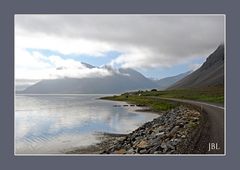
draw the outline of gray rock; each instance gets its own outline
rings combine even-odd
[[[156,134],[155,135],[159,138],[161,138],[165,136],[165,132],[160,132]]]
[[[163,152],[159,151],[155,151],[154,154],[161,154]]]
[[[134,154],[134,150],[135,149],[131,148],[129,150],[128,149],[126,153],[129,154]]]
[[[162,142],[161,146],[160,144],[161,148],[166,149],[167,149],[167,146],[165,142]]]
[[[170,131],[171,132],[167,135],[172,136],[178,131],[179,127],[180,126],[176,126]]]
[[[159,146],[160,146],[160,145],[162,142],[163,141],[159,138],[154,138],[156,139],[152,139],[149,143],[150,143],[150,146],[157,146],[155,145]]]
[[[172,141],[171,139],[171,143],[174,147],[175,146],[183,140],[179,139],[173,139]]]
[[[149,154],[153,154],[155,151],[159,151],[161,147],[159,146],[161,145],[157,145],[152,147],[148,150]]]
[[[138,152],[141,154],[147,153],[145,152],[148,150],[145,149],[143,149]]]
[[[170,144],[170,141],[166,143],[167,147],[173,150],[175,150],[175,147]]]

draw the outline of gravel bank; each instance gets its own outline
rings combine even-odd
[[[125,135],[107,134],[101,136],[102,142],[92,146],[85,148],[81,148],[67,153],[76,154],[179,154],[198,153],[202,152],[195,150],[195,145],[198,139],[198,135],[201,130],[202,120],[201,114],[196,110],[182,105],[169,111],[162,112],[159,117],[151,121],[146,123],[140,127],[129,134]]]

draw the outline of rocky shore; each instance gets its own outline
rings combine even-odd
[[[195,109],[181,105],[166,112],[161,112],[159,117],[151,121],[146,123],[131,133],[126,135],[121,135],[107,134],[102,136],[102,142],[95,145],[80,149],[69,152],[67,153],[78,154],[180,154],[199,153],[195,146],[201,129],[202,123],[202,115]]]

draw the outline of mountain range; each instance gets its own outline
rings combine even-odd
[[[76,78],[72,78],[68,77],[56,79],[42,80],[28,87],[24,90],[19,93],[47,94],[106,94],[121,93],[129,91],[142,90],[150,89],[155,88],[161,90],[170,89],[193,88],[199,88],[213,86],[224,86],[224,46],[220,45],[207,59],[200,68],[195,71],[194,72],[190,71],[176,75],[177,76],[168,77],[158,80],[152,80],[146,77],[137,71],[133,69],[128,68],[124,68],[114,69],[108,66],[103,67],[109,71],[113,74],[106,76],[102,77]],[[88,68],[94,68],[96,67],[86,63],[81,63]],[[65,68],[59,67],[58,70],[64,69]]]
[[[138,72],[132,69],[119,69],[116,71],[112,72],[112,75],[102,77],[82,78],[66,78],[47,80],[43,80],[25,89],[22,93],[42,93],[46,94],[53,93],[53,94],[58,93],[63,94],[67,93],[71,94],[75,93],[88,94],[92,94],[119,93],[127,91],[145,89],[154,88],[156,87],[156,83],[145,77]]]
[[[122,68],[115,70],[109,67],[105,67],[112,72],[112,75],[103,77],[83,78],[67,78],[67,77],[59,79],[42,80],[30,86],[26,87],[26,89],[18,93],[53,94],[64,94],[68,93],[71,94],[75,93],[88,94],[98,94],[102,93],[103,94],[120,93],[128,91],[138,90],[142,90],[155,88],[160,89],[164,89],[171,85],[185,76],[189,74],[189,72],[177,75],[178,76],[169,77],[159,80],[152,80],[146,77],[137,71],[133,69],[128,68],[124,69]],[[91,64],[83,63],[89,68],[95,68]],[[58,70],[65,69],[59,66]]]
[[[159,91],[160,90],[164,90],[172,85],[178,81],[189,75],[192,71],[187,71],[187,72],[176,75],[177,76],[168,77],[155,81],[157,83]]]

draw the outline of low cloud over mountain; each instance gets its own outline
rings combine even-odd
[[[60,94],[69,93],[80,93],[82,94],[87,93],[94,94],[99,93],[97,94],[108,93],[121,93],[127,91],[136,90],[140,90],[154,88],[158,86],[156,83],[140,74],[140,73],[132,69],[121,69],[115,70],[110,67],[106,67],[105,69],[112,73],[110,75],[102,77],[98,77],[76,78],[69,78],[69,77],[58,79],[47,80],[43,80],[27,88],[23,93],[37,93],[52,94],[56,93]]]

